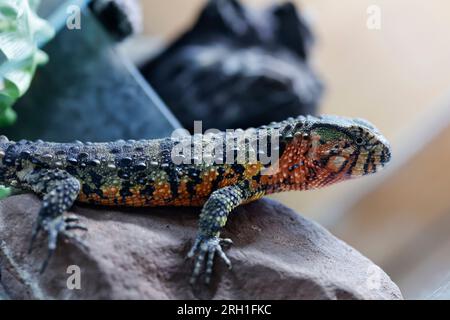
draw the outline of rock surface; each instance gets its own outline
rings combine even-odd
[[[30,233],[40,205],[39,199],[32,195],[19,195],[0,201],[0,250],[1,282],[10,298],[105,299],[340,299],[402,299],[400,291],[387,275],[366,258],[315,223],[309,221],[273,200],[263,199],[239,208],[231,217],[223,235],[234,239],[234,245],[227,250],[234,268],[230,271],[217,259],[211,286],[207,287],[202,283],[192,288],[188,283],[193,263],[184,259],[195,235],[199,208],[148,208],[136,210],[122,210],[76,206],[73,210],[89,228],[89,232],[83,236],[87,249],[72,240],[60,241],[56,253],[44,274],[39,275],[39,269],[46,253],[44,236],[39,237],[32,254],[27,254]],[[78,265],[81,270],[81,290],[71,290],[67,289],[68,265]]]
[[[5,290],[0,282],[0,300],[7,300],[8,298],[7,294],[6,294]]]

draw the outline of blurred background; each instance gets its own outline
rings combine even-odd
[[[333,233],[360,251],[384,269],[399,286],[406,298],[450,298],[450,288],[446,286],[450,279],[450,127],[450,43],[448,33],[450,29],[450,2],[443,0],[422,1],[418,0],[345,0],[341,1],[313,0],[293,1],[310,23],[316,37],[316,44],[312,50],[311,59],[326,88],[318,112],[365,118],[376,124],[391,142],[393,149],[393,160],[388,169],[378,175],[307,193],[285,193],[274,197],[304,215],[319,221]],[[143,36],[152,38],[159,45],[171,42],[192,25],[206,1],[200,0],[174,0],[168,1],[146,0],[142,2],[144,20]],[[376,4],[381,10],[381,28],[373,30],[367,27],[367,8]],[[241,2],[258,8],[281,2],[275,1],[251,0]]]

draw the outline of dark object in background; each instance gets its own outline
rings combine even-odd
[[[99,20],[116,40],[122,40],[131,35],[140,31],[142,23],[141,9],[137,0],[95,0],[90,3],[90,7]]]
[[[192,130],[194,120],[203,120],[203,128],[215,128],[220,129],[256,126],[302,114],[316,114],[317,106],[323,91],[322,84],[308,64],[308,59],[313,38],[310,30],[292,3],[286,3],[272,7],[260,12],[253,11],[248,9],[235,0],[217,0],[208,2],[192,29],[186,33],[159,55],[141,68],[143,74],[174,113],[185,128]]]

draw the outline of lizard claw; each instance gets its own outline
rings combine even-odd
[[[229,238],[224,238],[222,239],[221,237],[220,242],[220,244],[223,245],[232,245],[233,243],[233,241]]]
[[[79,217],[77,215],[73,214],[69,214],[64,216],[64,220],[66,223],[73,222],[79,222]]]
[[[196,255],[194,266],[194,270],[190,279],[190,284],[193,285],[196,281],[200,274],[205,260],[206,260],[205,277],[205,283],[209,284],[211,280],[212,271],[214,262],[214,258],[216,253],[222,258],[230,270],[232,267],[231,262],[222,249],[221,244],[230,244],[233,242],[229,239],[223,239],[216,237],[207,237],[198,236],[195,241],[193,246],[187,255],[187,258],[191,258]]]
[[[45,271],[52,256],[56,248],[57,244],[58,235],[62,234],[67,237],[78,241],[83,244],[82,240],[76,236],[66,232],[70,230],[77,229],[87,231],[87,229],[84,225],[79,223],[79,218],[73,215],[68,216],[60,216],[53,218],[43,218],[39,217],[30,242],[29,252],[31,253],[33,244],[40,230],[44,229],[48,234],[48,254],[42,265],[40,272],[41,274]]]
[[[31,253],[33,249],[33,245],[41,229],[42,228],[40,219],[38,217],[38,220],[35,225],[33,229],[32,234],[30,241],[28,250],[28,254],[32,254]]]

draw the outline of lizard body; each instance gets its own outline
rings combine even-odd
[[[385,138],[369,123],[363,120],[333,116],[311,117],[300,116],[266,126],[230,134],[219,132],[200,136],[174,137],[151,140],[134,140],[105,143],[53,143],[40,141],[32,142],[24,140],[16,142],[10,141],[4,137],[0,139],[0,183],[19,189],[35,192],[44,199],[32,240],[42,228],[49,233],[49,256],[54,251],[58,234],[73,229],[84,229],[74,216],[64,216],[65,212],[77,201],[96,205],[140,207],[145,206],[203,206],[200,216],[198,235],[188,257],[197,256],[191,283],[198,277],[206,260],[206,282],[210,280],[214,255],[219,254],[230,267],[230,262],[222,250],[221,243],[232,241],[220,238],[220,231],[226,223],[228,215],[235,207],[257,199],[267,194],[293,190],[306,190],[324,187],[337,182],[376,172],[390,160],[390,147]],[[199,145],[201,150],[213,146],[214,152],[205,153],[200,160],[194,151]],[[262,161],[269,156],[278,155],[273,162]],[[188,149],[188,156],[179,152]],[[264,136],[266,145],[259,144]]]

